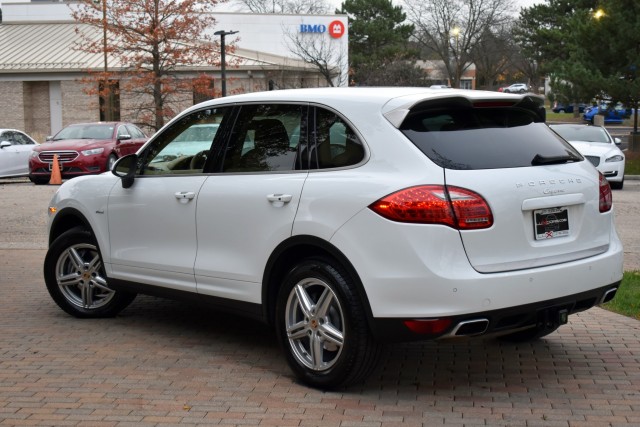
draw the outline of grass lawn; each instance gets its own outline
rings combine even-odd
[[[602,307],[608,310],[640,320],[640,271],[634,271],[630,272],[625,272],[622,283],[614,299],[610,302],[603,305]]]
[[[640,175],[640,152],[632,152],[626,151],[625,175]]]

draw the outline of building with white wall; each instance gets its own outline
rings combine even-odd
[[[71,8],[78,6],[74,1],[13,0],[2,2],[3,21],[0,25],[0,92],[6,95],[0,98],[0,107],[4,113],[0,120],[0,126],[22,129],[40,139],[57,131],[70,123],[100,120],[101,114],[99,97],[85,94],[83,79],[89,70],[101,70],[104,65],[103,55],[79,51],[76,46],[80,39],[76,29],[78,25],[71,18]],[[227,57],[226,77],[228,93],[250,92],[260,90],[323,86],[330,85],[317,68],[294,54],[295,41],[321,46],[331,53],[335,74],[332,85],[346,85],[348,70],[348,28],[346,15],[285,15],[215,12],[216,26],[207,31],[238,31],[225,39],[236,47]],[[198,67],[198,72],[210,73],[214,78],[217,89],[221,76],[220,67]],[[113,63],[110,58],[108,65],[110,70],[115,70],[123,64]],[[127,94],[121,94],[119,102],[127,104]],[[179,70],[187,77],[196,70]],[[183,107],[187,107],[196,100],[193,96]],[[132,120],[124,115],[121,120]]]

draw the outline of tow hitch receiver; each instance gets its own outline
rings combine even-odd
[[[546,330],[552,331],[556,329],[560,326],[568,323],[569,309],[560,307],[550,307],[543,310],[538,311],[538,328]]]
[[[563,309],[563,310],[558,311],[558,323],[559,325],[563,325],[568,323],[568,316],[569,314],[567,309]]]

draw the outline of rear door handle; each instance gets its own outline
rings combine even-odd
[[[275,207],[280,207],[289,202],[292,200],[292,195],[284,194],[271,194],[267,196],[267,200],[272,203]]]
[[[282,194],[271,194],[267,196],[267,199],[271,202],[282,202],[287,203],[291,201],[292,199],[292,195]]]
[[[185,191],[181,192],[176,192],[175,195],[176,199],[178,199],[180,203],[186,204],[187,203],[191,200],[195,198],[195,192],[190,192]]]

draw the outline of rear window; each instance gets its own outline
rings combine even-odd
[[[583,160],[582,156],[570,145],[557,136],[546,124],[537,122],[535,113],[527,109],[508,107],[475,108],[458,106],[453,107],[420,109],[409,114],[400,129],[419,149],[435,163],[444,168],[462,170],[510,168],[563,163]]]

